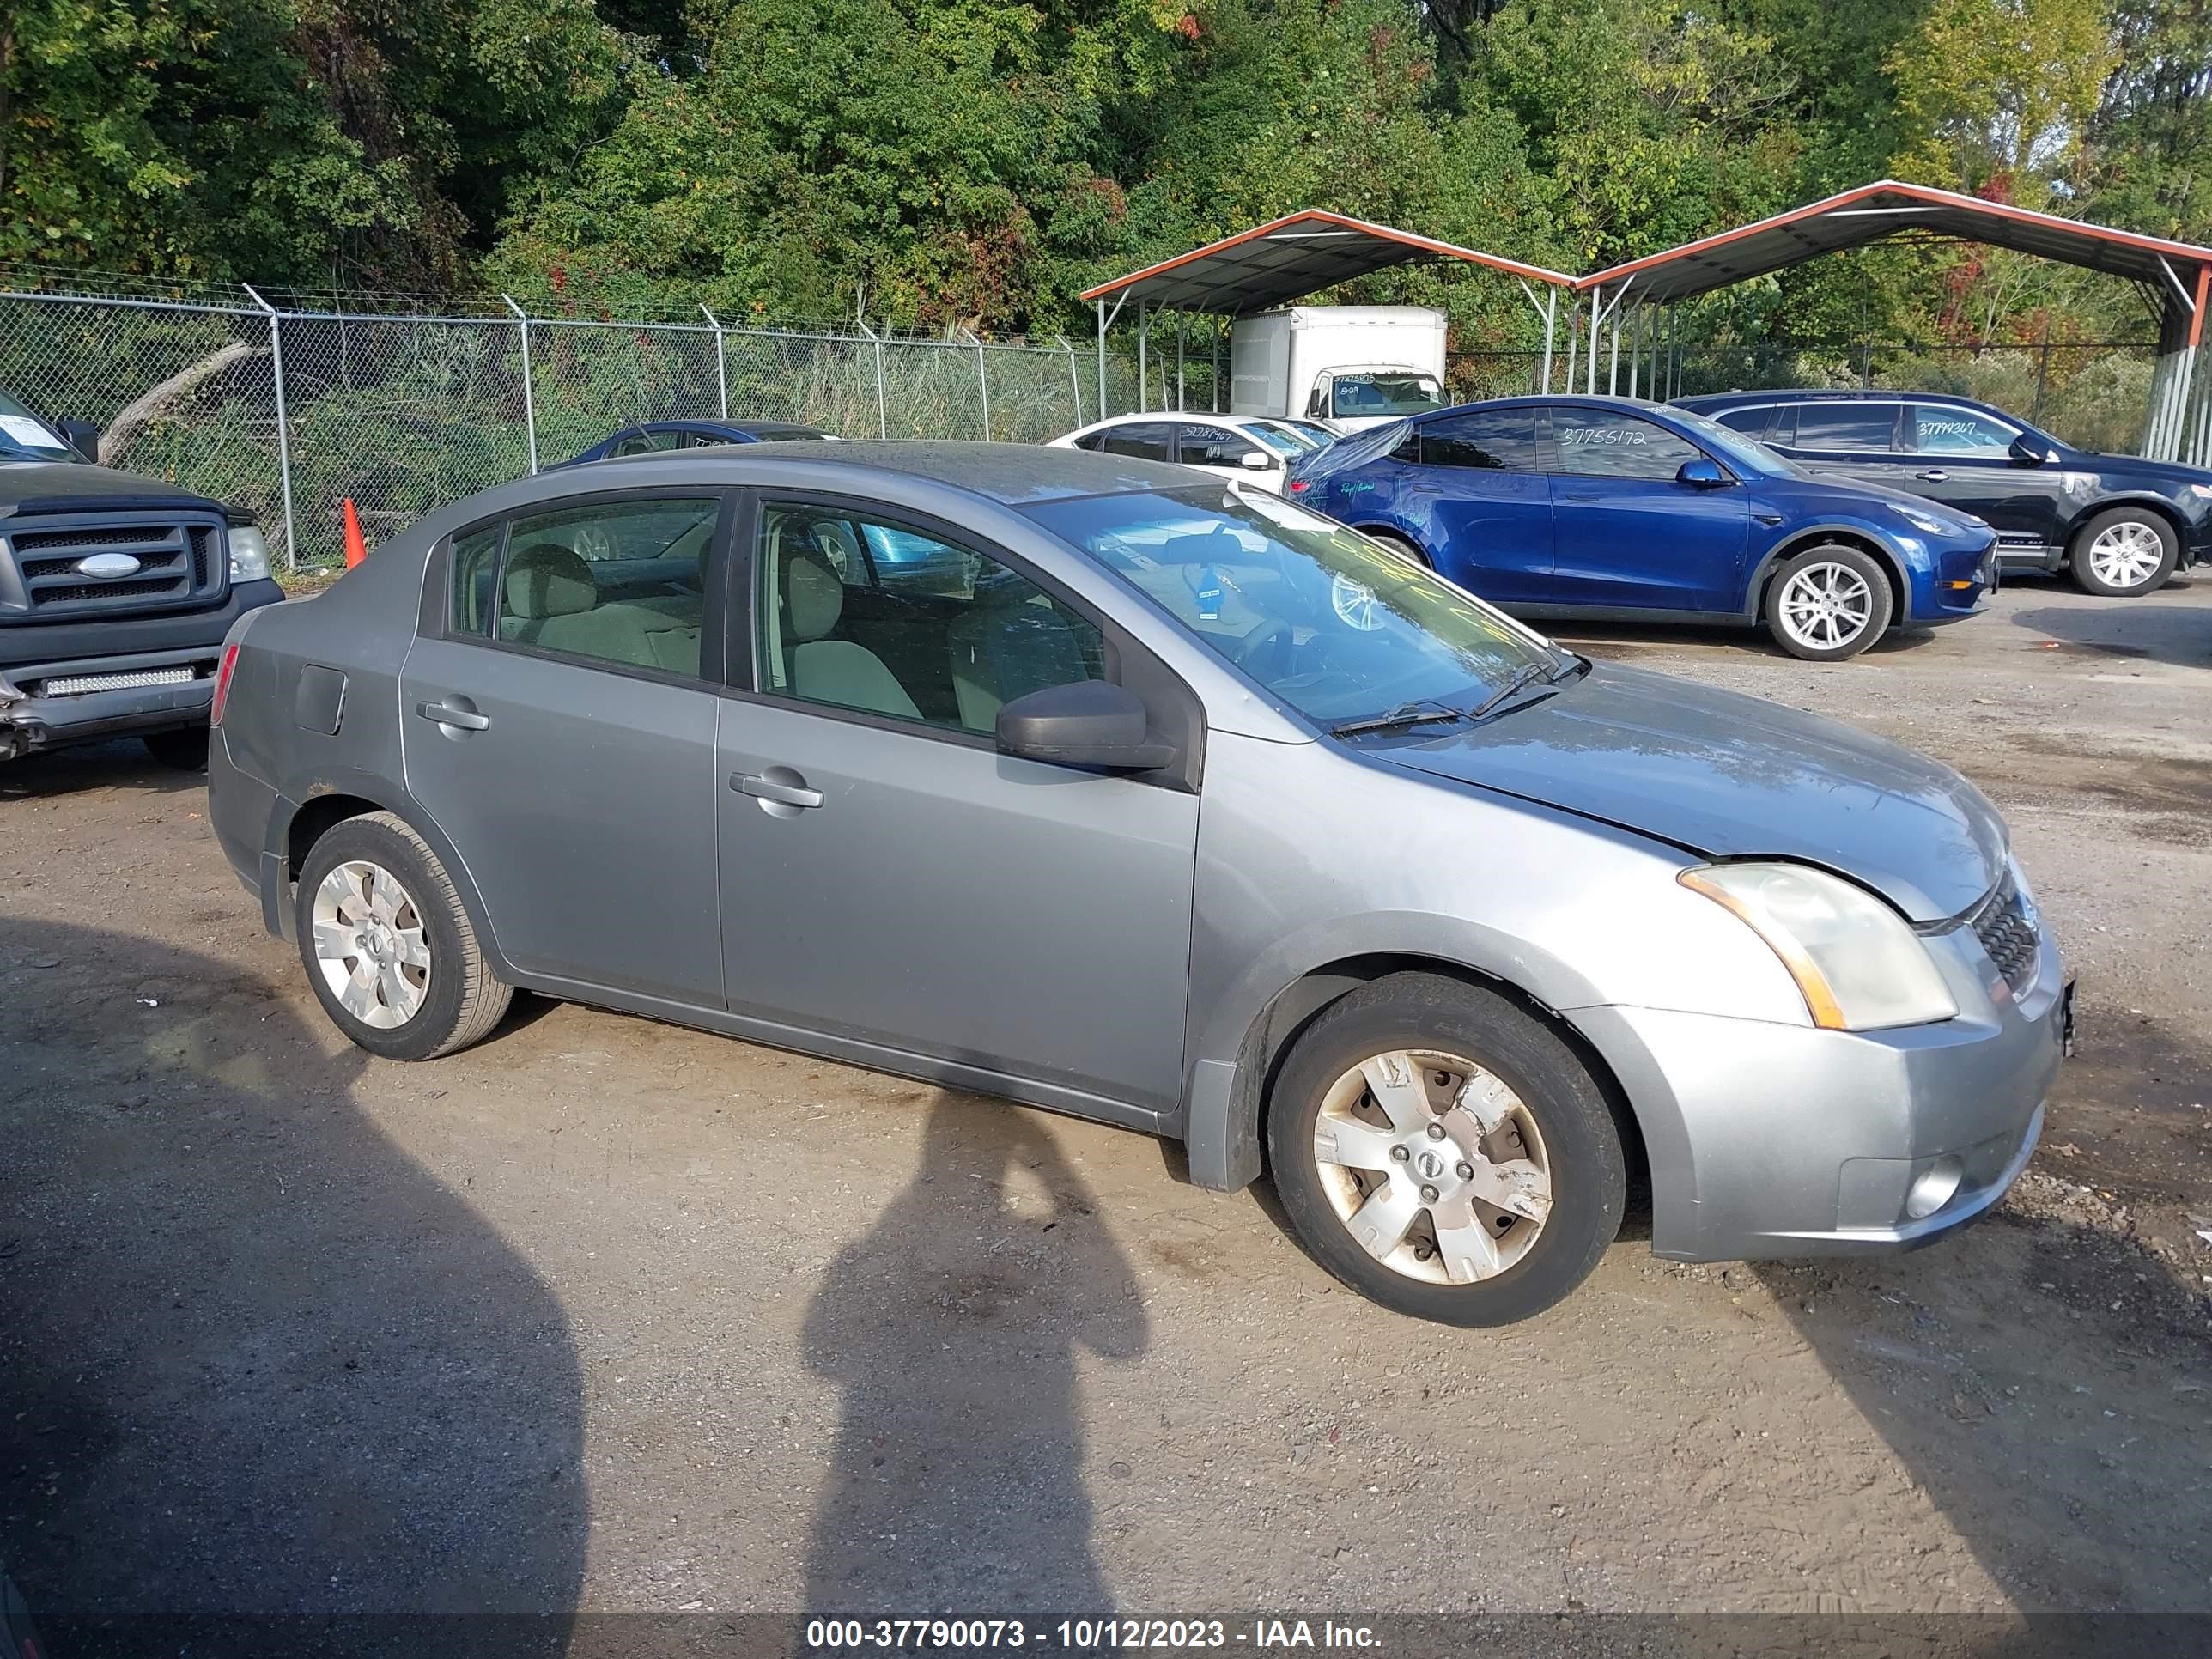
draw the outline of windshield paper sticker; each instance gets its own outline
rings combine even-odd
[[[59,436],[46,428],[40,422],[28,418],[0,414],[0,434],[15,443],[27,447],[52,448],[65,447]]]

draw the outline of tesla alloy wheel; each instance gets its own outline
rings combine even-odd
[[[343,821],[314,843],[297,875],[295,918],[299,945],[312,988],[332,1020],[355,1044],[388,1059],[430,1059],[466,1047],[488,1034],[507,1011],[512,992],[491,974],[452,882],[431,848],[398,817],[380,813]]]
[[[1881,637],[1890,623],[1893,600],[1887,577],[1868,555],[1852,547],[1829,545],[1811,549],[1790,559],[1775,575],[1768,589],[1767,621],[1778,640],[1790,653],[1806,660],[1840,660],[1857,655]]]
[[[1408,973],[1379,981],[1333,1004],[1295,1043],[1270,1103],[1267,1138],[1276,1189],[1300,1242],[1333,1275],[1388,1307],[1459,1326],[1493,1325],[1528,1316],[1564,1297],[1589,1273],[1618,1231],[1626,1188],[1620,1136],[1601,1091],[1559,1034],[1503,997],[1438,977]]]

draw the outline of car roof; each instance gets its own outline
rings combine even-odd
[[[935,483],[1000,504],[1017,505],[1072,497],[1194,487],[1215,481],[1190,468],[1127,456],[1029,444],[969,441],[862,441],[774,447],[768,453],[750,446],[674,453],[688,465],[727,469],[733,484],[749,482],[752,474],[773,469],[781,479],[799,468],[813,472],[890,473]],[[628,458],[603,465],[621,466],[665,465],[662,456]],[[587,487],[578,478],[568,488]]]
[[[1943,404],[1980,409],[1988,405],[1955,394],[1888,388],[1779,388],[1695,395],[1673,400],[1679,406],[1698,411],[1771,403],[1792,403],[1911,400],[1917,403]]]
[[[758,435],[771,434],[817,434],[823,429],[801,423],[763,420],[726,419],[717,416],[640,422],[634,429],[646,431],[719,429]]]
[[[1609,394],[1587,393],[1539,393],[1474,401],[1420,412],[1402,418],[1424,423],[1441,417],[1477,411],[1516,408],[1601,407],[1647,415],[1666,415],[1670,405],[1645,398]]]

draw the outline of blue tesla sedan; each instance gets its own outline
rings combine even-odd
[[[1790,653],[1811,660],[1838,660],[1863,652],[1893,627],[1940,624],[1968,617],[1996,580],[1996,533],[1980,519],[1895,490],[1817,478],[1764,447],[1690,411],[1613,397],[1558,396],[1506,399],[1445,409],[1346,440],[1297,464],[1291,496],[1395,545],[1498,606],[1527,616],[1765,625]]]

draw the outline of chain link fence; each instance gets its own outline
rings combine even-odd
[[[172,482],[256,514],[279,558],[294,568],[342,561],[343,502],[353,500],[371,541],[391,535],[429,509],[569,457],[637,421],[719,417],[796,422],[847,436],[1042,442],[1098,417],[1096,360],[1069,345],[908,338],[871,332],[726,326],[703,312],[695,324],[529,316],[510,301],[506,317],[276,308],[248,289],[240,303],[0,290],[0,388],[50,418],[86,420],[100,427],[103,463]],[[1133,378],[1115,364],[1109,387],[1133,397]]]

